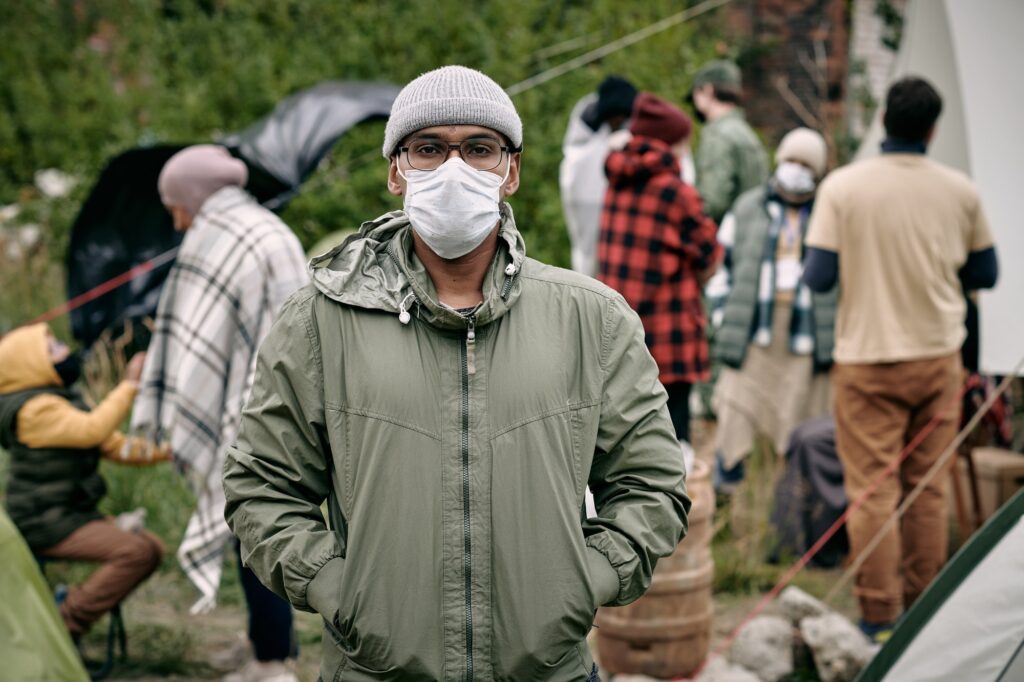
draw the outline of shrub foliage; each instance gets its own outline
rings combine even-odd
[[[326,79],[365,79],[403,83],[425,71],[447,63],[460,63],[483,70],[506,86],[684,9],[678,0],[632,2],[565,0],[386,2],[327,2],[304,0],[43,0],[36,2],[0,2],[0,170],[0,204],[25,198],[35,170],[53,166],[80,176],[87,188],[109,157],[133,146],[156,142],[203,142],[242,128],[269,111],[282,97]],[[565,124],[572,105],[611,72],[626,75],[642,88],[680,102],[695,69],[714,52],[714,17],[677,26],[514,98],[525,123],[524,183],[513,203],[533,256],[562,265],[568,263],[568,249],[558,196],[557,175]],[[282,214],[307,246],[328,232],[352,227],[399,204],[384,188],[385,162],[378,154],[384,124],[365,124],[342,139],[302,193]],[[71,215],[48,226],[52,254],[59,258]]]

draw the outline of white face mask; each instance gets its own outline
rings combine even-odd
[[[459,258],[479,246],[500,220],[500,190],[508,176],[508,172],[502,177],[490,172],[473,169],[460,158],[452,158],[433,171],[411,170],[400,174],[407,183],[404,198],[404,208],[413,228],[433,252],[445,259]]]
[[[774,177],[780,188],[787,193],[797,196],[807,195],[813,193],[816,187],[816,181],[813,172],[805,166],[799,163],[788,161],[779,164],[775,172]]]

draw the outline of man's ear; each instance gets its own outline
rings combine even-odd
[[[502,190],[503,194],[503,198],[507,198],[513,195],[518,189],[520,181],[521,152],[515,152],[510,157],[510,164],[508,176]]]
[[[396,155],[391,157],[388,174],[387,188],[390,193],[396,196],[403,196],[405,188],[405,182],[398,173],[398,156]]]

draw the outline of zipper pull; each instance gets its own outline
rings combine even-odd
[[[475,316],[471,315],[468,318],[466,341],[467,357],[467,371],[469,375],[474,375],[476,370],[475,365]]]

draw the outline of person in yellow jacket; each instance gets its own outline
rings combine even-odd
[[[10,455],[6,504],[9,516],[37,557],[102,563],[82,584],[70,588],[59,609],[73,638],[80,637],[93,623],[128,594],[157,568],[165,550],[157,537],[145,531],[130,532],[96,509],[107,488],[97,469],[101,457],[135,465],[168,460],[166,449],[152,448],[117,431],[131,408],[144,358],[141,354],[130,359],[125,378],[95,409],[89,410],[77,390],[72,388],[79,375],[77,356],[51,334],[46,325],[38,324],[17,329],[0,339],[0,444]]]

